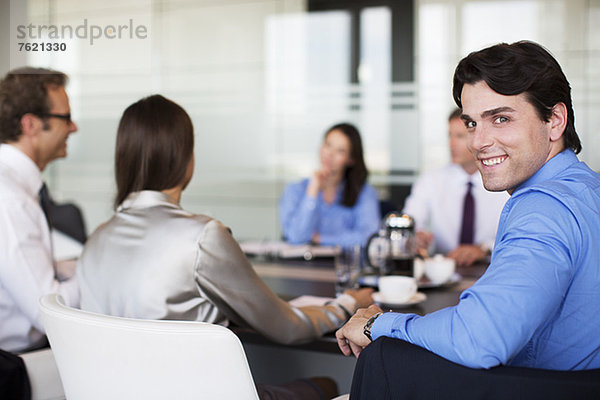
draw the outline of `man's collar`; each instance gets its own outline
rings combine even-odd
[[[579,162],[579,161],[572,149],[568,148],[559,153],[546,162],[535,174],[519,185],[513,193],[513,195],[522,190],[552,178],[573,164]]]
[[[480,172],[477,168],[473,174],[469,174],[461,165],[457,164],[451,163],[451,168],[453,169],[454,173],[459,180],[465,184],[468,182],[470,182],[474,184],[479,183],[481,187],[482,180]]]
[[[6,168],[10,169],[15,179],[22,186],[33,196],[37,196],[42,184],[42,179],[41,172],[36,164],[28,156],[15,146],[8,144],[0,144],[0,163],[5,164]]]

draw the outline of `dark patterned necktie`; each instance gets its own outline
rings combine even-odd
[[[73,204],[67,203],[59,204],[55,203],[48,191],[47,187],[44,183],[38,193],[40,205],[46,217],[49,229],[58,231],[81,243],[85,243],[87,237],[83,217],[79,208]]]
[[[467,191],[464,197],[463,209],[463,213],[462,224],[460,234],[460,244],[473,244],[474,238],[474,231],[475,205],[474,198],[472,194],[472,183],[468,182],[468,186]]]
[[[47,187],[45,183],[43,183],[41,188],[38,193],[40,205],[45,215],[48,225],[49,231],[52,231],[52,225],[50,215],[50,211],[51,201],[49,193]],[[55,263],[53,261],[52,266],[54,271],[54,275],[55,279],[59,279],[58,276]]]

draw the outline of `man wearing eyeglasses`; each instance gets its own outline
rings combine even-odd
[[[39,193],[43,185],[41,173],[50,162],[67,155],[67,140],[70,134],[77,131],[77,125],[71,120],[69,100],[65,90],[67,76],[60,72],[39,68],[24,67],[10,71],[0,82],[0,349],[13,352],[20,352],[46,345],[44,331],[39,317],[38,300],[42,295],[49,293],[60,293],[69,305],[77,305],[79,301],[78,287],[75,279],[58,280],[56,276],[53,260],[49,225],[40,203]]]

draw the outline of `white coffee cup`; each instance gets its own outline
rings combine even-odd
[[[425,274],[433,284],[440,284],[445,282],[449,280],[454,273],[456,268],[456,264],[454,260],[443,256],[439,254],[425,261]]]
[[[410,298],[414,296],[417,290],[417,284],[415,279],[411,277],[394,275],[390,276],[381,276],[378,281],[379,291],[384,300],[391,303],[402,303],[407,302]]]

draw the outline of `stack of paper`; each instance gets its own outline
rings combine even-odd
[[[241,247],[245,254],[265,256],[279,258],[303,258],[307,260],[317,257],[332,257],[335,255],[336,251],[335,247],[331,246],[301,245],[294,245],[281,241],[247,241],[240,244]]]

